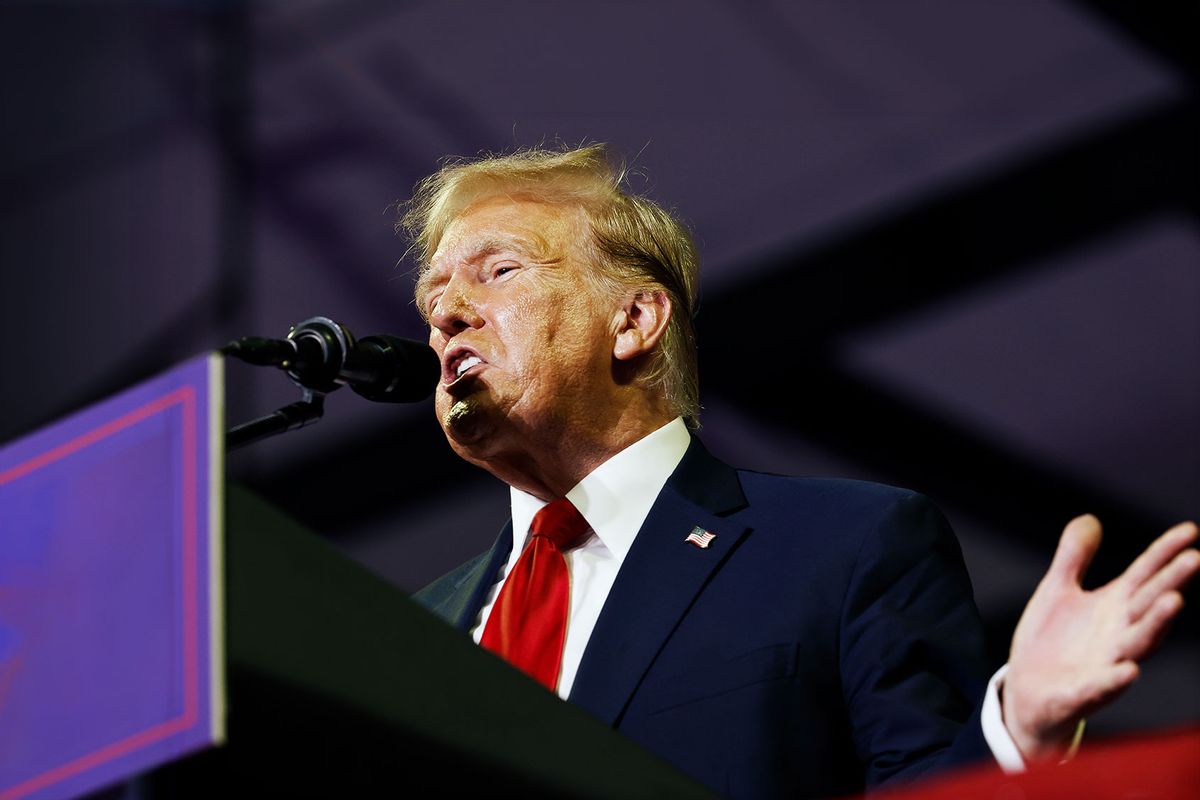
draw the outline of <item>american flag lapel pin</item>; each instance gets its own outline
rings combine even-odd
[[[716,537],[716,535],[696,525],[684,540],[702,549],[707,549]]]

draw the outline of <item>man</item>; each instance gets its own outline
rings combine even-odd
[[[1096,592],[1082,592],[1078,582],[1099,542],[1099,524],[1089,516],[1072,521],[1017,630],[1008,667],[983,692],[980,626],[957,545],[941,515],[922,496],[862,482],[785,478],[735,470],[711,457],[692,433],[699,409],[692,326],[698,268],[692,241],[669,213],[624,192],[600,145],[563,153],[536,151],[448,166],[420,185],[405,220],[423,264],[415,294],[445,371],[436,394],[436,412],[454,451],[512,486],[512,521],[494,548],[424,590],[418,599],[552,689],[712,787],[730,796],[832,795],[993,754],[1005,764],[1064,757],[1082,717],[1126,688],[1182,603],[1178,590],[1200,567],[1195,525],[1178,525],[1153,544],[1122,577]],[[768,329],[730,330],[750,347],[771,347]]]

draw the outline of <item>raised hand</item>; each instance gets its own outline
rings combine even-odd
[[[1174,526],[1149,546],[1120,576],[1094,591],[1085,591],[1079,584],[1101,542],[1101,525],[1094,516],[1085,515],[1072,520],[1064,530],[1050,568],[1031,597],[1016,628],[1002,692],[1002,711],[1005,725],[1023,755],[1031,761],[1063,756],[1079,720],[1116,698],[1139,675],[1138,663],[1155,649],[1184,602],[1179,590],[1200,570],[1200,553],[1189,547],[1197,538],[1197,526],[1191,522]]]

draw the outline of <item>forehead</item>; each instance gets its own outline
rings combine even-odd
[[[510,250],[534,259],[544,260],[561,258],[577,246],[586,229],[582,208],[547,202],[531,198],[499,195],[475,201],[454,218],[446,228],[430,261],[430,267],[435,270],[446,265],[485,256],[494,252]]]

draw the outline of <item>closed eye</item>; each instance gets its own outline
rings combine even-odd
[[[431,294],[426,296],[425,311],[425,315],[426,319],[431,318],[441,297],[441,293],[439,292],[436,294]]]

